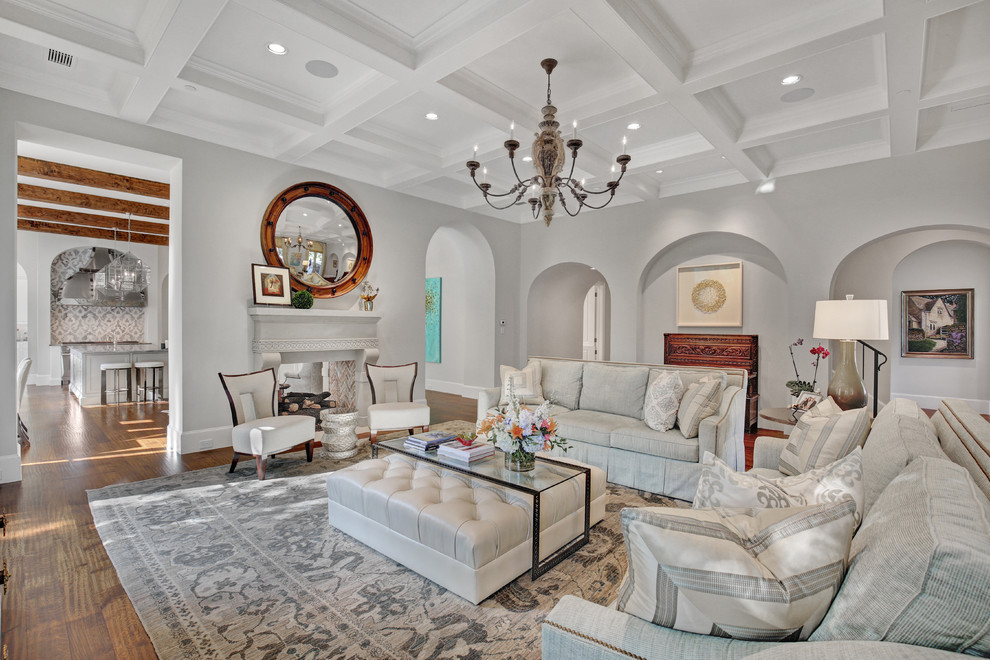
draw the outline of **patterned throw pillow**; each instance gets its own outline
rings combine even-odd
[[[800,475],[769,479],[753,474],[737,472],[726,463],[709,452],[705,452],[702,461],[702,469],[693,505],[696,509],[716,507],[742,507],[765,508],[795,507],[826,503],[834,503],[842,499],[851,499],[856,503],[855,526],[859,527],[864,511],[864,491],[862,457],[862,451],[858,446],[853,452],[827,466],[806,472]]]
[[[677,372],[673,371],[660,371],[648,387],[644,404],[644,420],[647,426],[658,431],[668,431],[674,427],[683,391],[681,380]]]
[[[688,386],[681,400],[677,416],[677,424],[684,438],[697,438],[700,422],[717,411],[721,402],[722,390],[720,380],[713,377],[706,377]]]
[[[617,609],[661,626],[701,634],[761,641],[794,641],[807,639],[824,617],[843,578],[852,533],[855,504],[852,500],[799,508],[767,509],[722,509],[624,508],[620,515],[628,557],[628,572],[619,590]]]
[[[514,390],[515,394],[520,403],[537,405],[544,402],[542,383],[541,362],[533,360],[524,369],[520,370],[504,365],[500,365],[500,374],[502,385],[502,390],[499,405],[507,405],[510,393],[510,383]]]
[[[869,432],[871,424],[868,409],[862,408],[845,411],[837,414],[820,415],[813,409],[798,420],[780,456],[778,470],[787,475],[795,475],[828,465],[836,460],[849,454],[854,448],[863,444]]]

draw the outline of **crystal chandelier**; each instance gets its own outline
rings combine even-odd
[[[103,284],[102,288],[108,293],[120,298],[129,293],[139,293],[146,290],[150,281],[150,268],[143,264],[142,260],[130,252],[130,223],[131,215],[128,213],[128,244],[127,251],[112,261],[100,271],[98,280]]]
[[[604,190],[595,191],[585,188],[584,183],[573,178],[578,152],[584,142],[577,138],[576,120],[572,138],[566,142],[566,147],[571,150],[571,161],[570,172],[566,178],[559,176],[565,165],[566,156],[565,145],[555,118],[557,108],[552,105],[551,96],[550,77],[558,62],[553,59],[545,59],[540,63],[548,78],[546,106],[542,108],[543,120],[539,125],[541,132],[537,134],[532,146],[532,160],[536,174],[525,180],[521,179],[516,170],[514,155],[520,144],[510,133],[510,139],[504,142],[517,183],[507,192],[499,194],[490,192],[491,186],[486,180],[479,184],[475,173],[481,165],[477,160],[477,146],[475,150],[475,158],[466,163],[473,181],[481,191],[487,203],[497,210],[509,208],[519,202],[529,189],[534,192],[528,200],[535,220],[542,213],[545,222],[548,227],[553,219],[555,202],[558,198],[564,211],[571,216],[575,216],[585,207],[596,209],[604,208],[610,203],[631,159],[627,154],[619,155],[615,161],[622,167],[618,178],[607,183]],[[589,195],[609,195],[603,203],[596,205],[589,202]],[[502,198],[511,197],[511,201],[501,207],[495,204],[491,198]],[[576,208],[573,212],[568,207],[566,191],[576,203]]]

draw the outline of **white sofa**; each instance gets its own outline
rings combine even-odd
[[[747,378],[746,370],[590,361],[531,356],[541,364],[543,395],[552,402],[551,413],[558,423],[558,434],[570,443],[567,453],[554,449],[553,455],[566,456],[603,469],[609,482],[689,501],[693,499],[701,469],[699,462],[705,451],[710,451],[736,469],[744,469],[745,385]],[[723,379],[723,394],[719,410],[701,422],[697,438],[685,438],[677,427],[666,432],[654,431],[643,422],[644,401],[648,383],[661,370],[678,371],[685,386],[713,373]],[[501,388],[482,390],[478,399],[478,420],[498,407]]]
[[[989,653],[990,574],[987,560],[990,531],[990,424],[962,401],[945,399],[931,421],[912,400],[896,399],[885,406],[873,424],[863,450],[864,520],[853,539],[846,577],[824,620],[807,642],[771,642],[745,641],[690,633],[667,628],[573,596],[564,596],[543,621],[542,658],[595,658],[599,660],[626,660],[630,658],[750,658],[764,660],[838,660],[964,657],[955,652],[987,657]],[[760,438],[755,443],[754,472],[773,477],[787,438]]]

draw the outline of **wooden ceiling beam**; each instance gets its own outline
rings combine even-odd
[[[123,218],[71,211],[61,209],[23,205],[17,205],[17,218],[22,219],[40,220],[68,224],[113,229],[128,231],[128,220]],[[135,232],[167,236],[169,232],[169,225],[164,222],[152,222],[131,219],[130,224],[130,230]]]
[[[18,174],[29,177],[38,178],[127,193],[164,199],[170,199],[170,185],[166,183],[111,173],[27,157],[18,156]]]
[[[106,211],[120,213],[129,213],[139,216],[164,220],[169,220],[169,207],[163,206],[69,191],[18,183],[18,198],[33,201],[39,201],[100,211]]]
[[[22,219],[18,219],[16,227],[20,230],[67,235],[81,237],[121,241],[128,241],[127,232],[116,232],[116,236],[113,230],[67,224],[53,223]],[[164,236],[138,233],[132,233],[129,240],[134,243],[142,243],[163,246],[168,246],[168,237]]]

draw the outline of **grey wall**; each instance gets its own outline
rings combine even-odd
[[[527,354],[532,355],[581,359],[582,355],[583,329],[583,309],[585,298],[590,288],[598,282],[605,281],[601,274],[586,264],[574,263],[556,264],[540,274],[530,287],[527,298]],[[541,221],[540,226],[545,228]]]
[[[854,292],[858,297],[892,297],[891,276],[897,260],[872,271],[866,261],[855,279],[857,291],[836,282],[844,261],[861,247],[917,229],[929,229],[937,236],[957,231],[986,232],[990,226],[990,142],[983,142],[780,178],[775,194],[755,195],[750,184],[617,207],[555,220],[550,230],[538,223],[523,226],[521,285],[524,291],[538,290],[540,275],[561,264],[575,262],[597,266],[609,285],[611,296],[611,359],[621,361],[656,361],[663,332],[683,331],[675,325],[672,268],[685,263],[716,263],[730,257],[744,261],[744,327],[733,331],[761,334],[761,406],[783,405],[789,398],[783,384],[794,376],[787,349],[795,337],[811,338],[815,301]],[[921,392],[927,377],[907,372],[898,392]],[[884,281],[875,274],[887,274],[882,293],[864,296],[861,287]],[[985,412],[990,405],[987,394],[973,393],[975,404]],[[824,391],[832,364],[824,363],[818,378]],[[533,312],[531,301],[519,311],[524,318]],[[983,290],[990,290],[987,282],[977,286],[977,305]],[[952,261],[954,250],[950,246],[946,257]],[[892,364],[895,375],[900,365]]]
[[[369,218],[374,238],[374,256],[369,278],[381,290],[374,307],[385,315],[380,325],[382,363],[416,360],[422,364],[424,348],[423,280],[428,242],[439,226],[470,226],[482,236],[494,256],[495,279],[494,314],[515,326],[517,311],[519,226],[307,169],[6,91],[0,91],[1,169],[0,199],[7,209],[0,217],[8,240],[0,243],[10,256],[3,260],[10,282],[16,278],[14,253],[16,157],[15,129],[41,143],[37,135],[58,132],[163,155],[182,163],[173,169],[169,280],[171,298],[169,332],[171,373],[169,442],[180,451],[196,451],[205,441],[215,447],[229,444],[229,420],[215,374],[219,371],[243,371],[256,366],[249,342],[251,331],[246,310],[251,301],[250,264],[263,261],[258,237],[262,213],[273,196],[293,183],[316,178],[338,186],[355,198]],[[495,337],[492,363],[483,370],[493,374],[497,362],[514,363],[517,348],[507,335]],[[14,372],[14,327],[4,332],[0,366]],[[0,391],[0,423],[14,429],[13,394]],[[0,292],[0,309],[8,319],[14,317],[14,286]],[[340,299],[318,302],[323,307],[352,308],[358,301],[356,291]],[[17,454],[13,433],[0,439],[0,457]],[[424,397],[423,378],[417,385],[416,397]]]

